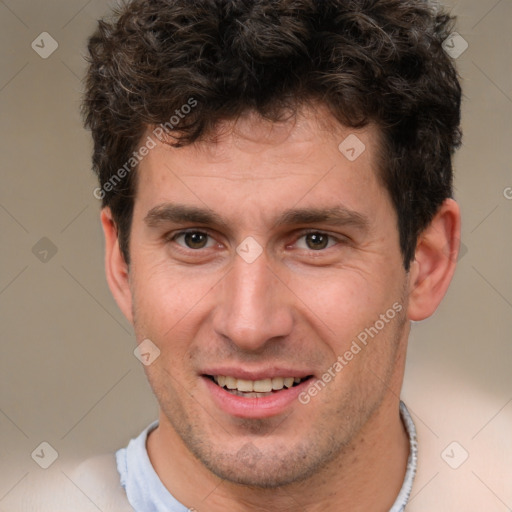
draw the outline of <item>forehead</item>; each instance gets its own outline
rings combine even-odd
[[[253,215],[261,216],[263,211],[267,213],[299,206],[306,207],[342,207],[352,209],[367,209],[374,201],[388,195],[379,181],[379,132],[373,124],[357,130],[341,126],[324,107],[310,108],[301,111],[296,117],[285,122],[271,122],[254,113],[248,113],[235,121],[226,121],[218,124],[214,133],[204,140],[179,148],[174,148],[159,141],[139,165],[136,204],[147,211],[159,204],[179,199],[183,203],[205,207],[215,211],[228,209],[233,213],[252,210]]]

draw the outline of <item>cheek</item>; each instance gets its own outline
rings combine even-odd
[[[193,269],[179,269],[168,264],[155,262],[145,265],[140,260],[134,264],[134,278],[132,284],[132,292],[134,308],[134,324],[138,340],[148,337],[153,340],[167,356],[175,358],[180,353],[184,354],[203,322],[215,294],[215,285],[220,277],[215,273],[206,274],[202,275]]]
[[[314,323],[322,322],[328,329],[333,342],[343,344],[365,328],[375,323],[400,297],[398,286],[385,283],[374,277],[369,278],[365,272],[344,269],[330,272],[312,279],[296,278],[290,288],[298,291],[297,295],[304,304],[304,310],[311,309],[309,315]]]

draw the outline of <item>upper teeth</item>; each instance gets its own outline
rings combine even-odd
[[[292,387],[294,383],[300,383],[302,378],[294,377],[290,377],[284,378],[280,377],[270,378],[259,380],[251,380],[239,379],[228,376],[214,376],[213,378],[218,385],[222,387],[226,387],[231,390],[237,390],[243,392],[259,392],[263,393],[270,392],[273,390],[280,390],[284,387],[288,388]]]

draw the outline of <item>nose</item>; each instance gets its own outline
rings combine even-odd
[[[233,266],[219,285],[216,306],[213,323],[215,331],[223,337],[228,339],[241,350],[251,352],[262,351],[269,342],[273,342],[290,334],[293,327],[292,302],[290,291],[271,268],[264,251],[256,260],[249,264],[236,254]]]

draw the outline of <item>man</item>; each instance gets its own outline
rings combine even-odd
[[[456,71],[441,45],[452,31],[453,18],[423,0],[279,0],[236,1],[136,0],[126,4],[112,21],[102,21],[89,43],[90,58],[84,112],[94,140],[94,167],[101,181],[94,194],[103,201],[101,219],[106,241],[106,270],[109,286],[124,315],[133,324],[141,360],[160,407],[159,419],[113,458],[91,461],[78,471],[85,480],[95,479],[106,509],[148,511],[404,511],[414,485],[417,461],[415,424],[400,398],[410,323],[431,316],[444,296],[454,272],[460,228],[459,208],[452,198],[452,154],[460,143],[460,88]],[[428,450],[419,431],[419,465],[428,465]]]

